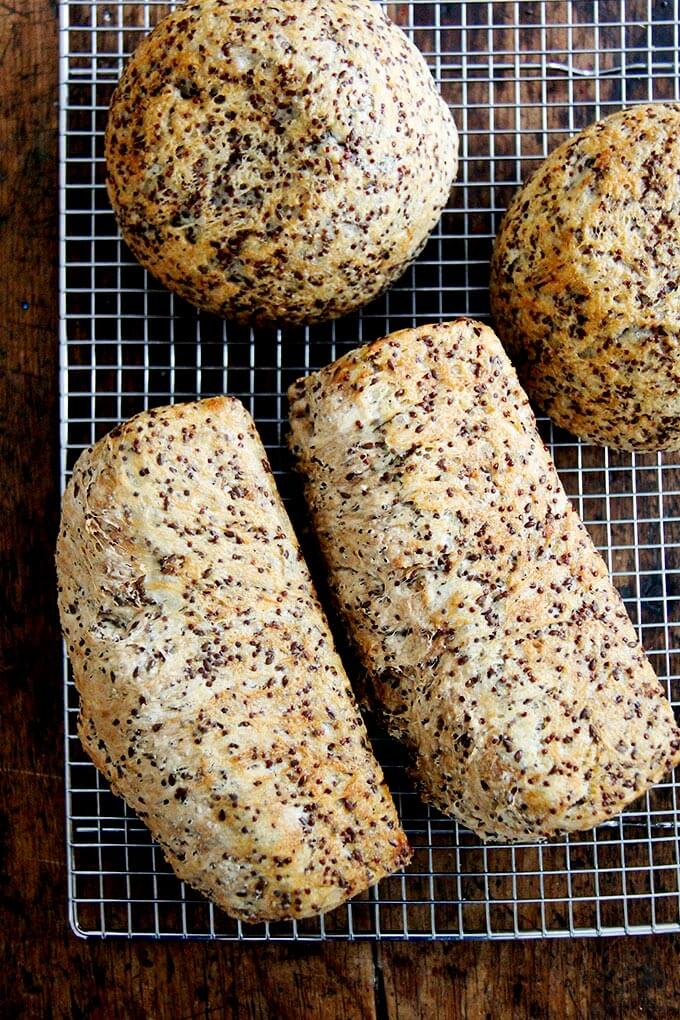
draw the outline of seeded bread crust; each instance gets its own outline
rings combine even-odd
[[[295,383],[290,391],[292,443],[334,595],[368,675],[368,685],[391,733],[409,746],[424,797],[489,840],[534,840],[591,827],[612,816],[656,782],[680,759],[680,730],[601,558],[565,494],[513,369],[493,331],[477,322],[461,321],[399,332],[349,354],[327,368]]]
[[[106,133],[107,189],[123,235],[138,260],[171,290],[196,305],[227,318],[251,322],[311,322],[338,317],[369,301],[399,276],[422,248],[447,200],[456,171],[458,143],[455,125],[421,54],[372,0],[202,0],[184,5],[163,19],[131,56],[113,97]]]
[[[61,621],[81,701],[80,738],[95,764],[148,826],[177,875],[212,899],[232,916],[250,921],[305,917],[330,910],[408,862],[409,850],[306,568],[252,420],[239,401],[224,397],[149,411],[120,426],[79,458],[65,495],[57,551]]]
[[[491,304],[496,327],[530,395],[559,425],[592,442],[626,450],[670,450],[680,448],[680,186],[680,104],[639,105],[593,124],[554,151],[515,196],[502,223],[494,249],[491,274]]]

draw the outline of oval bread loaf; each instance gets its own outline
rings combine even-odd
[[[240,402],[225,397],[144,412],[116,429],[80,457],[65,495],[57,552],[61,620],[81,702],[79,730],[84,747],[111,784],[147,824],[178,876],[210,897],[234,917],[250,920],[302,917],[328,911],[408,862],[409,850],[306,568],[252,420]]]
[[[561,426],[594,443],[629,450],[674,450],[680,446],[680,104],[644,104],[614,114],[588,127],[553,151],[512,200],[495,241],[491,270],[491,306],[498,335],[509,352],[531,397]]]
[[[389,729],[411,748],[423,795],[443,811],[455,815],[486,840],[533,840],[592,826],[620,811],[680,760],[680,730],[602,560],[566,496],[510,362],[492,330],[476,322],[463,321],[400,332],[347,355],[329,367],[296,383],[290,391],[292,440],[313,521],[330,573],[331,585]]]
[[[129,59],[113,98],[105,137],[109,195],[123,235],[137,259],[168,287],[195,305],[228,318],[252,322],[315,322],[344,315],[378,295],[403,272],[425,243],[445,204],[457,169],[458,140],[455,125],[420,52],[372,0],[201,0],[184,4],[164,18]]]

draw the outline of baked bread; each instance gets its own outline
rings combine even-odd
[[[530,395],[559,425],[590,441],[620,449],[644,451],[680,448],[680,197],[680,104],[639,105],[595,123],[555,150],[515,196],[503,220],[494,248],[491,273],[491,306],[498,335],[509,352]]]
[[[337,602],[367,673],[368,687],[392,734],[409,745],[424,798],[489,840],[533,840],[590,827],[616,814],[680,760],[680,731],[603,562],[568,499],[536,429],[534,416],[501,344],[489,328],[469,320],[399,332],[340,358],[335,364],[295,383],[290,392],[292,447],[305,483],[306,497]]]
[[[342,316],[375,297],[398,277],[421,249],[446,203],[457,166],[457,131],[421,54],[372,0],[202,0],[185,4],[163,19],[131,56],[113,97],[106,133],[108,192],[124,238],[139,261],[169,288],[193,304],[227,318],[250,322],[313,322]]]
[[[85,749],[112,786],[145,821],[178,876],[207,895],[232,916],[252,921],[302,917],[328,911],[408,862],[409,850],[355,702],[252,420],[238,400],[223,397],[145,412],[120,426],[80,457],[65,495],[57,551],[61,621],[81,701],[79,732]]]

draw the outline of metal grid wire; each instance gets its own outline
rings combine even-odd
[[[461,130],[461,166],[449,207],[418,262],[388,293],[357,316],[319,327],[253,331],[198,313],[162,288],[139,267],[119,239],[104,187],[103,134],[108,103],[126,56],[171,5],[154,0],[143,3],[61,0],[61,445],[64,482],[78,454],[120,420],[153,405],[227,392],[243,399],[257,421],[285,497],[292,496],[282,440],[286,413],[285,389],[296,377],[389,330],[464,314],[487,318],[488,261],[500,215],[517,186],[543,156],[570,134],[599,117],[638,101],[679,99],[678,2],[640,0],[432,3],[421,0],[383,5],[422,50]],[[410,788],[401,751],[379,733],[374,741],[415,855],[408,870],[323,919],[249,927],[233,921],[176,880],[144,827],[109,790],[84,755],[76,735],[77,696],[67,673],[65,686],[69,883],[72,926],[78,934],[243,939],[534,937],[680,930],[680,784],[670,778],[611,823],[549,844],[484,847],[467,830],[424,806]],[[674,704],[680,705],[680,462],[667,455],[629,455],[583,445],[542,418],[539,423],[569,494],[606,559],[648,653]]]

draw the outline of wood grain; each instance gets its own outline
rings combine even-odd
[[[475,1020],[485,1018],[677,1018],[680,987],[680,939],[665,937],[582,942],[346,945],[245,945],[180,942],[80,941],[68,930],[64,844],[61,662],[53,593],[52,554],[58,510],[57,453],[56,155],[56,19],[50,0],[0,3],[0,256],[2,319],[0,338],[0,456],[2,465],[0,551],[2,598],[1,650],[0,819],[2,901],[1,1016],[11,1018],[118,1020],[230,1017],[240,1020],[374,1020]]]
[[[444,1020],[486,1020],[498,1018],[518,1020],[630,1020],[634,1017],[676,1019],[680,1014],[677,998],[680,945],[677,939],[650,937],[600,940],[542,941],[531,943],[490,943],[438,944],[428,947],[427,964],[419,966],[413,946],[388,946],[388,960],[384,968],[386,1015],[391,1020],[424,1020],[425,1016]]]

